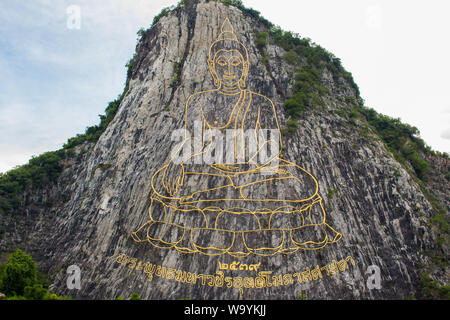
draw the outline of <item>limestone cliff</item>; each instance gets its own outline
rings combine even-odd
[[[349,111],[349,100],[359,104],[358,92],[345,75],[336,74],[325,68],[320,75],[321,93],[315,107],[307,110],[298,118],[286,113],[285,103],[295,90],[295,66],[285,59],[287,52],[275,42],[267,41],[263,50],[257,37],[268,30],[265,22],[238,8],[213,1],[190,1],[161,17],[142,37],[137,47],[127,91],[113,120],[95,144],[87,142],[76,147],[74,156],[65,160],[62,173],[54,185],[27,191],[22,207],[16,214],[1,216],[0,221],[7,233],[0,241],[3,252],[20,246],[34,255],[41,269],[52,275],[52,287],[57,293],[92,299],[111,299],[136,292],[145,299],[296,299],[300,294],[312,299],[402,299],[417,293],[421,268],[431,263],[431,258],[424,253],[435,248],[436,236],[429,222],[435,212],[426,191],[408,167],[399,163],[370,126],[346,116]],[[152,194],[151,180],[156,170],[164,166],[174,145],[171,136],[174,129],[184,128],[186,99],[193,93],[215,88],[207,62],[209,45],[220,35],[222,23],[228,17],[240,41],[246,45],[250,64],[246,88],[269,98],[274,104],[283,134],[283,157],[301,165],[316,178],[328,223],[342,235],[342,239],[319,250],[300,250],[290,254],[276,254],[268,257],[252,254],[241,258],[226,254],[216,256],[197,253],[184,253],[174,249],[161,249],[147,243],[136,243],[130,235],[147,220]],[[78,265],[81,270],[81,290],[69,290],[66,285],[68,265]],[[381,278],[381,288],[367,287],[369,266],[379,266]],[[215,185],[212,177],[206,176],[200,180],[183,182],[194,185]],[[448,216],[449,190],[443,187],[439,194],[446,203],[444,209]],[[446,278],[446,266],[433,275],[441,280]],[[307,57],[299,54],[300,65],[308,65]],[[436,178],[431,183],[448,185],[448,181]],[[448,159],[441,159],[440,166],[448,168]],[[213,235],[207,241],[222,241]],[[220,108],[215,115],[221,119]]]

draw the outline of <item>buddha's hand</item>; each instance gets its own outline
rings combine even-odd
[[[164,187],[170,196],[174,196],[177,192],[179,188],[183,185],[184,179],[184,168],[183,164],[174,164],[171,160],[166,166],[164,170],[163,183]]]
[[[235,174],[246,173],[255,172],[258,168],[257,166],[252,163],[235,163],[233,164],[215,164],[211,165],[211,167],[217,170],[227,173],[231,173]]]

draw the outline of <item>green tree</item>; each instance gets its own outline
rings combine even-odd
[[[2,287],[1,286],[0,291],[8,295],[24,295],[24,288],[28,286],[33,286],[36,284],[38,277],[38,273],[36,265],[31,256],[26,254],[18,248],[14,253],[11,254],[8,261],[3,268],[2,274],[0,275]]]
[[[260,52],[263,52],[265,48],[267,41],[268,33],[266,32],[260,32],[258,33],[257,33],[255,41],[256,45],[256,46]]]
[[[129,300],[141,300],[140,295],[138,293],[134,292],[134,294],[133,292]]]
[[[24,289],[24,295],[27,299],[28,300],[40,300],[49,299],[48,289],[44,288],[41,284],[36,284],[32,286],[26,286]]]

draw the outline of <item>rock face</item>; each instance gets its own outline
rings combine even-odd
[[[3,248],[12,248],[20,243],[37,259],[40,268],[53,276],[52,288],[58,293],[80,298],[99,299],[113,299],[136,292],[146,299],[295,299],[301,294],[313,299],[402,299],[415,293],[418,279],[418,264],[428,260],[422,253],[434,240],[426,224],[427,218],[432,215],[432,208],[417,184],[379,140],[365,137],[334,111],[345,107],[344,98],[357,98],[357,94],[343,78],[337,80],[325,72],[322,81],[329,93],[322,97],[323,105],[298,123],[297,131],[283,138],[283,158],[298,164],[316,178],[328,224],[342,235],[342,239],[317,250],[301,250],[288,254],[279,253],[269,256],[262,256],[252,253],[243,257],[181,252],[173,248],[159,248],[147,242],[137,243],[130,235],[148,220],[152,194],[151,180],[156,170],[164,166],[175,143],[171,138],[172,130],[184,128],[186,100],[192,93],[216,88],[207,63],[209,45],[220,35],[223,21],[229,19],[239,40],[247,46],[250,65],[246,88],[269,98],[274,104],[282,128],[288,118],[283,109],[283,104],[293,85],[293,68],[283,60],[284,50],[272,44],[267,44],[268,64],[261,63],[261,54],[255,44],[255,33],[265,30],[263,24],[234,7],[211,1],[189,4],[160,19],[142,38],[137,48],[130,87],[113,121],[95,145],[87,144],[77,148],[77,156],[68,164],[54,188],[34,191],[28,202],[43,202],[42,197],[58,199],[49,210],[30,205],[25,208],[26,217],[3,222],[11,236],[1,242]],[[66,268],[75,264],[81,268],[81,290],[68,289]],[[208,176],[197,181],[187,179],[184,184],[213,186],[218,183]],[[212,235],[203,242],[220,242],[220,235]],[[280,185],[278,191],[288,193],[288,185]],[[379,284],[371,273],[378,271],[381,277]],[[224,117],[217,109],[217,118]]]

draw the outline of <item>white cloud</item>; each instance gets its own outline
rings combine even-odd
[[[154,17],[164,7],[176,4],[179,0],[76,0],[35,0],[31,1],[3,1],[0,5],[0,149],[0,172],[26,160],[32,155],[58,148],[70,137],[83,132],[86,126],[98,123],[98,114],[102,113],[107,103],[121,92],[125,79],[125,64],[134,52],[137,29],[149,27]],[[244,0],[245,5],[260,11],[264,17],[285,29],[297,32],[302,36],[309,37],[339,57],[348,71],[352,72],[368,105],[385,114],[400,118],[419,128],[426,143],[441,151],[450,151],[448,113],[442,113],[442,106],[450,100],[447,77],[450,72],[450,48],[447,35],[450,23],[446,16],[449,2],[437,0],[426,6],[425,2],[374,0],[350,0],[338,3],[333,0],[303,1],[281,0],[276,1]],[[67,30],[67,7],[73,4],[81,6],[81,30]],[[367,27],[377,22],[376,32]]]
[[[112,0],[94,1],[80,0],[75,2],[66,0],[36,0],[4,3],[0,4],[0,119],[0,172],[11,169],[18,164],[26,163],[31,156],[60,148],[67,139],[83,132],[87,126],[99,123],[98,114],[103,113],[108,102],[116,98],[123,89],[126,73],[125,64],[134,52],[137,30],[150,25],[154,16],[164,7],[174,4],[176,0],[168,1],[138,0],[134,1]],[[66,7],[75,3],[81,7],[82,26],[80,30],[68,30]]]

